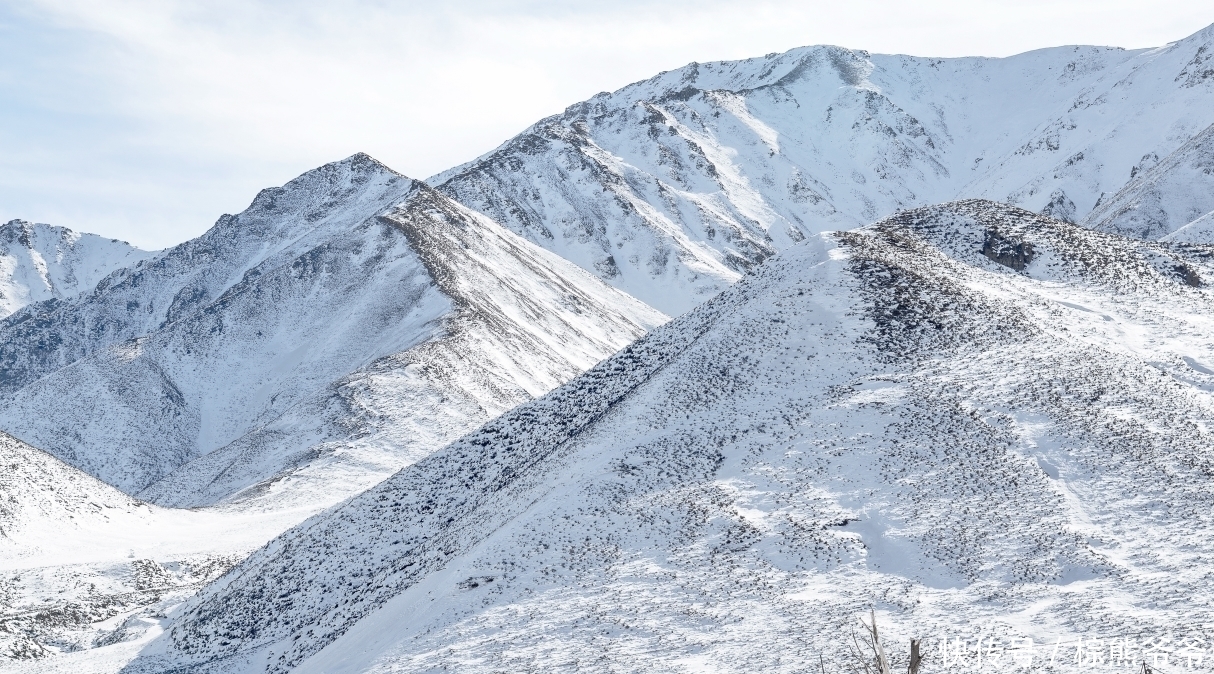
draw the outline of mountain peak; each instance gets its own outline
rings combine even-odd
[[[358,152],[348,157],[329,163],[315,170],[320,170],[330,166],[343,168],[357,174],[387,174],[408,179],[408,177],[393,169],[366,153]]]
[[[50,299],[62,299],[90,290],[103,278],[116,269],[135,263],[151,255],[124,242],[91,234],[82,234],[65,227],[14,219],[0,226],[0,319],[32,303]]]
[[[266,214],[280,220],[283,213],[294,212],[301,216],[304,223],[313,223],[326,217],[337,209],[351,206],[369,199],[376,200],[385,193],[404,195],[412,189],[413,180],[364,153],[357,153],[344,159],[328,163],[305,172],[281,186],[264,189],[257,195],[246,210],[236,217],[246,221],[259,214]]]
[[[14,219],[0,226],[0,242],[9,243],[18,243],[28,249],[34,245],[32,238],[35,232],[46,232],[57,238],[78,238],[79,234],[65,227],[33,222],[22,219]]]

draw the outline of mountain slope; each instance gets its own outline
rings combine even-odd
[[[108,279],[92,293],[65,302],[36,304],[0,323],[7,382],[12,392],[0,411],[0,427],[133,494],[199,459],[145,495],[170,505],[203,505],[343,454],[354,473],[346,483],[333,474],[321,480],[330,488],[305,494],[314,509],[345,497],[506,409],[565,381],[664,319],[661,315],[513,236],[493,223],[362,154],[305,174],[283,187],[264,191],[243,214],[225,217],[208,233]],[[390,427],[431,422],[438,427],[399,446],[381,436],[370,443],[375,456],[362,455],[346,441]]]
[[[1153,166],[1142,171],[1115,195],[1103,201],[1084,219],[1083,224],[1091,228],[1146,239],[1160,239],[1214,210],[1214,125],[1211,125]],[[1144,156],[1144,163],[1154,159]]]
[[[0,464],[6,468],[0,476],[0,492],[6,496],[0,503],[0,543],[9,549],[22,548],[22,552],[32,552],[31,546],[24,545],[27,538],[38,535],[38,530],[47,527],[58,528],[63,526],[88,527],[88,519],[106,519],[98,514],[108,510],[136,512],[147,506],[88,475],[6,434],[0,433]]]
[[[135,263],[152,255],[120,241],[89,234],[80,234],[66,228],[18,220],[13,220],[0,226],[0,319],[29,304],[53,298],[66,298],[89,290],[112,271]]]
[[[1214,210],[1166,236],[1161,240],[1179,243],[1214,244]]]
[[[278,538],[183,607],[171,628],[125,671],[510,671],[644,669],[655,671],[807,671],[824,659],[841,668],[847,655],[836,647],[857,613],[875,604],[890,641],[927,637],[1069,639],[1145,633],[1214,620],[1207,570],[1213,557],[1209,447],[1214,419],[1214,301],[1205,285],[1214,275],[1214,248],[1130,241],[982,200],[902,212],[863,230],[818,236],[769,261],[738,284],[539,400],[521,406],[332,511]]]
[[[314,394],[272,424],[180,468],[145,491],[144,496],[164,505],[199,506],[254,486],[249,495],[260,495],[263,489],[294,493],[316,503],[318,493],[352,494],[460,436],[485,421],[572,378],[665,318],[566,262],[531,245],[484,218],[473,214],[421,185],[417,192],[379,217],[379,222],[400,232],[420,255],[427,273],[456,308],[443,318],[443,332],[415,347],[381,358]],[[353,481],[339,490],[333,487],[344,480]],[[261,484],[273,475],[274,485]]]
[[[1072,221],[1083,219],[1103,195],[1116,193],[1143,168],[1143,156],[1165,157],[1214,122],[1214,79],[1204,76],[1204,54],[1214,53],[1214,26],[1160,49],[1131,51],[1093,47],[1058,47],[1005,58],[943,59],[878,55],[835,47],[809,47],[742,61],[693,64],[569,107],[564,113],[542,120],[489,154],[427,180],[442,191],[668,314],[680,314],[729,284],[756,263],[812,233],[861,225],[900,209],[965,197],[995,198]]]

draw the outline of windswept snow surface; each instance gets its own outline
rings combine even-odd
[[[18,220],[13,220],[0,226],[0,319],[31,303],[52,299],[64,299],[92,289],[99,281],[113,271],[150,257],[152,253],[140,250],[124,242],[91,234],[81,234],[66,228]]]
[[[543,120],[482,158],[430,178],[427,182],[539,245],[552,250],[638,298],[670,314],[680,314],[722,289],[763,259],[814,233],[866,224],[901,209],[966,197],[991,198],[1077,222],[1156,163],[1186,145],[1214,122],[1213,27],[1159,49],[1132,50],[1098,47],[1057,47],[1004,58],[919,58],[820,46],[739,61],[692,64],[569,107],[564,113]],[[1167,206],[1170,197],[1209,183],[1195,156],[1186,156],[1169,179],[1152,178],[1170,216],[1148,227],[1111,225],[1112,230],[1155,238],[1185,224],[1184,213],[1204,196]]]
[[[1209,489],[1214,408],[1214,247],[1137,241],[1090,230],[989,201],[965,201],[902,212],[861,230],[816,236],[786,251],[710,301],[646,336],[549,395],[513,410],[349,501],[274,540],[184,605],[126,672],[815,671],[821,656],[833,672],[845,668],[854,617],[874,606],[890,645],[920,636],[934,658],[944,636],[969,640],[970,658],[947,668],[934,659],[931,671],[989,671],[971,651],[978,636],[988,645],[1026,636],[1048,645],[1059,639],[1185,637],[1214,620],[1214,493]],[[1000,671],[1026,671],[1006,660]]]
[[[0,381],[10,393],[0,407],[0,428],[116,486],[164,505],[199,507],[237,495],[298,497],[318,509],[355,493],[491,418],[568,380],[664,320],[664,316],[434,191],[361,154],[307,173],[283,187],[263,191],[243,214],[224,217],[205,235],[108,278],[93,292],[70,300],[31,306],[0,323]],[[300,484],[284,479],[295,472],[312,478]]]

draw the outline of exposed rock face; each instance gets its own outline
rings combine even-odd
[[[1001,235],[997,230],[991,229],[985,231],[982,252],[989,259],[1017,271],[1022,271],[1033,260],[1033,249],[1031,243],[1011,240]]]

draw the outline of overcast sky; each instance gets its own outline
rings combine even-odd
[[[262,187],[280,184],[313,167],[363,150],[411,177],[423,178],[484,153],[540,118],[590,96],[690,62],[742,58],[823,42],[878,52],[932,56],[1005,55],[1063,43],[1150,47],[1183,38],[1214,21],[1210,0],[962,1],[855,0],[822,2],[633,1],[551,2],[540,0],[391,2],[386,0],[0,0],[0,222],[18,217],[121,238],[146,248],[160,248],[200,234],[223,212],[239,212]]]

